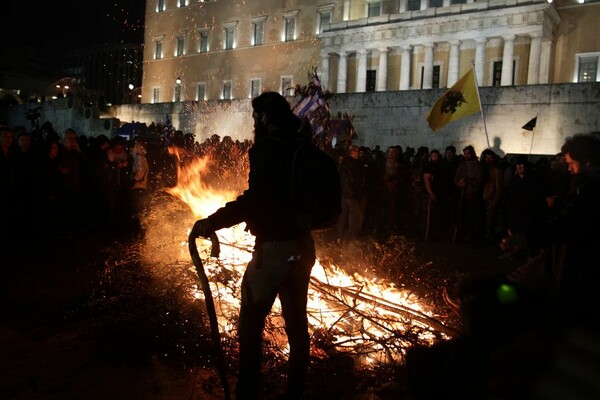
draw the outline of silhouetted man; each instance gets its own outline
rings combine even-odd
[[[241,307],[239,319],[239,371],[236,391],[238,399],[259,399],[262,337],[265,321],[277,296],[280,300],[290,348],[287,398],[300,398],[304,389],[310,358],[310,342],[306,309],[308,286],[311,270],[315,260],[315,247],[310,231],[296,223],[296,218],[292,210],[290,191],[290,168],[293,149],[301,141],[300,120],[293,114],[287,101],[278,93],[266,92],[252,100],[255,138],[253,147],[249,151],[250,168],[248,189],[235,200],[228,203],[207,218],[197,221],[193,228],[193,235],[207,238],[217,230],[245,222],[248,230],[256,237],[254,252],[243,277]]]

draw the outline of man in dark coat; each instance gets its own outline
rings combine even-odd
[[[572,316],[581,316],[586,320],[600,324],[600,315],[597,310],[600,305],[597,289],[600,282],[600,270],[598,261],[600,257],[600,187],[600,139],[591,135],[577,135],[566,141],[561,150],[573,179],[573,191],[562,211],[549,224],[542,239],[544,246],[540,255],[510,275],[509,279],[519,283],[532,291],[555,297],[569,307]]]
[[[238,399],[258,399],[260,392],[261,346],[265,320],[277,296],[280,300],[290,348],[288,375],[288,398],[298,398],[302,395],[309,365],[310,343],[306,310],[308,286],[311,270],[315,260],[315,248],[311,232],[297,224],[291,201],[290,186],[291,155],[295,146],[303,139],[300,133],[300,120],[293,114],[287,101],[278,93],[266,92],[252,100],[255,137],[254,145],[249,151],[250,169],[248,187],[236,200],[229,202],[210,216],[195,223],[192,233],[197,237],[208,237],[217,230],[244,222],[247,228],[256,238],[253,256],[246,269],[242,283],[242,295],[239,322],[239,371],[236,391]]]

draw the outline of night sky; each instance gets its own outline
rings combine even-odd
[[[9,12],[6,21],[14,34],[5,34],[3,40],[9,40],[20,45],[34,46],[37,55],[42,55],[63,53],[76,48],[105,43],[136,42],[143,43],[145,0],[72,0],[40,1],[8,0]]]

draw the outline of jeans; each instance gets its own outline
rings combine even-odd
[[[241,307],[239,321],[239,343],[240,347],[238,380],[236,389],[237,399],[259,399],[262,344],[262,335],[266,319],[277,296],[280,300],[290,349],[288,372],[288,394],[297,396],[303,391],[310,361],[310,341],[306,308],[308,288],[311,270],[315,260],[315,252],[313,238],[308,236],[303,240],[296,241],[268,242],[258,244],[243,277]]]

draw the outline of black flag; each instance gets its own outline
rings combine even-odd
[[[534,127],[535,128],[537,120],[537,115],[523,126],[522,125],[522,129],[529,131],[533,131]]]

